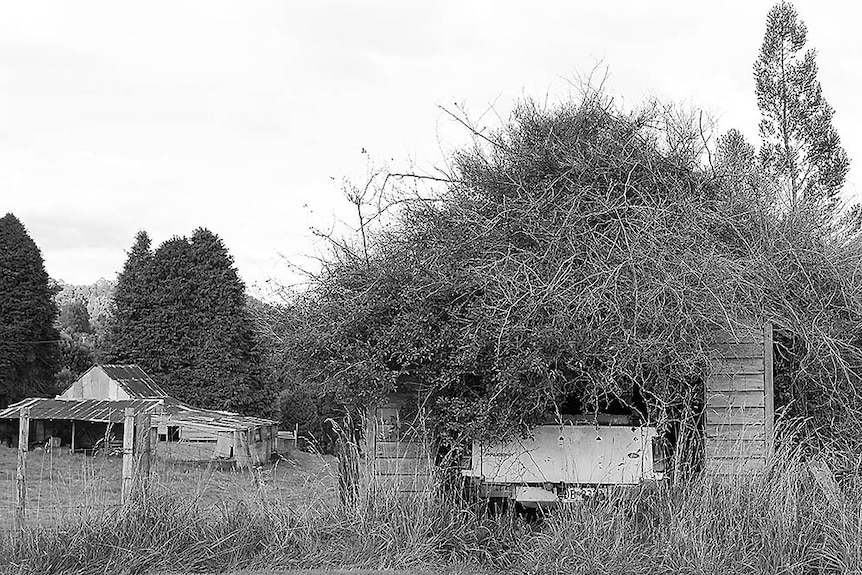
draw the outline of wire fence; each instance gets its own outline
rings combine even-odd
[[[169,445],[158,443],[153,450],[148,481],[158,489],[167,490],[186,501],[194,501],[203,506],[215,507],[265,499],[277,504],[300,506],[311,498],[324,497],[335,490],[334,476],[337,465],[333,458],[293,451],[278,459],[252,468],[237,468],[233,462],[222,462],[211,459],[212,447],[181,442]],[[60,525],[66,522],[87,521],[119,509],[122,504],[122,455],[110,451],[70,453],[68,447],[54,448],[42,446],[30,450],[27,454],[26,474],[25,519],[27,526]],[[8,532],[16,528],[17,449],[0,446],[0,530]]]

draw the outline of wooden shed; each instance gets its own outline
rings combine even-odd
[[[771,449],[774,429],[772,337],[772,325],[767,323],[761,327],[715,332],[712,347],[712,368],[704,383],[704,472],[716,476],[750,475],[764,469]],[[366,446],[371,479],[382,485],[397,485],[400,491],[418,491],[426,489],[434,469],[434,456],[422,424],[423,396],[419,384],[402,384],[384,402],[368,410],[366,432]]]
[[[94,365],[56,398],[28,398],[0,411],[0,439],[11,444],[17,440],[19,410],[23,407],[31,408],[31,440],[35,443],[51,443],[52,447],[66,446],[72,451],[87,451],[104,446],[108,451],[120,444],[125,408],[133,408],[135,415],[149,413],[152,427],[158,431],[155,456],[180,461],[202,461],[221,460],[232,461],[239,465],[255,465],[269,460],[274,452],[277,438],[277,422],[268,419],[245,416],[230,412],[195,408],[170,397],[137,365]]]
[[[152,425],[158,431],[158,440],[154,450],[157,457],[173,460],[190,462],[197,461],[224,460],[234,461],[241,466],[258,465],[268,461],[276,450],[277,432],[277,422],[267,419],[239,415],[235,413],[192,408],[174,400],[167,400],[156,408],[152,417]]]

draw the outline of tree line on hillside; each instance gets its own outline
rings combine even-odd
[[[333,241],[331,254],[307,291],[291,296],[288,311],[274,321],[288,378],[361,413],[405,382],[420,383],[426,391],[427,423],[441,441],[457,447],[476,437],[512,433],[573,407],[590,413],[615,402],[644,409],[643,417],[664,427],[694,425],[704,404],[703,381],[709,365],[709,344],[716,329],[735,331],[770,319],[776,332],[776,400],[782,414],[802,417],[812,441],[862,442],[859,396],[862,389],[862,244],[857,209],[841,210],[839,196],[849,165],[816,75],[815,51],[805,49],[806,29],[792,5],[784,1],[769,11],[763,44],[754,69],[762,142],[759,152],[735,129],[721,136],[713,147],[699,117],[653,103],[631,113],[618,109],[607,95],[587,89],[582,97],[551,107],[527,99],[497,131],[473,131],[473,145],[454,153],[442,187],[416,198],[415,189],[382,188],[372,202],[357,203],[361,238]],[[382,202],[397,214],[371,231],[361,210],[376,210]]]

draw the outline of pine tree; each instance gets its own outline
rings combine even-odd
[[[121,363],[142,363],[147,359],[144,354],[145,350],[141,345],[145,338],[147,327],[145,316],[152,305],[152,294],[150,289],[152,260],[151,241],[146,231],[141,231],[136,235],[135,242],[118,277],[105,339],[105,358],[109,361]]]
[[[762,114],[760,132],[763,142],[760,153],[761,164],[768,172],[780,178],[788,192],[792,207],[802,200],[835,205],[849,168],[849,161],[832,122],[834,112],[823,96],[817,76],[816,51],[812,49],[802,52],[807,40],[807,29],[790,2],[780,2],[768,12],[766,30],[759,57],[754,66],[757,102]]]
[[[221,239],[209,230],[197,229],[190,238],[173,237],[151,252],[148,241],[138,249],[133,249],[117,287],[115,322],[112,332],[112,358],[141,364],[172,396],[199,407],[234,410],[246,413],[266,414],[272,410],[272,392],[263,371],[251,320],[245,306],[244,286]]]
[[[22,223],[11,212],[0,219],[0,405],[5,405],[31,394],[50,395],[55,391],[54,376],[59,369],[57,342],[59,336],[54,326],[57,310],[40,250],[30,237]]]

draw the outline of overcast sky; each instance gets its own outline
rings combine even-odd
[[[308,227],[330,228],[345,205],[338,185],[344,176],[361,180],[369,157],[398,171],[411,163],[428,172],[444,164],[447,152],[467,138],[439,108],[463,105],[477,118],[491,106],[504,117],[514,101],[526,95],[556,101],[568,95],[574,78],[587,76],[599,64],[609,75],[606,85],[620,101],[632,106],[652,96],[707,110],[723,130],[735,126],[756,142],[758,115],[751,72],[772,2],[616,1],[350,2],[90,1],[24,2],[0,1],[0,213],[12,212],[21,219],[41,249],[50,275],[75,284],[116,277],[138,230],[145,229],[157,243],[204,225],[224,238],[248,287],[265,290],[267,278],[289,283],[297,280],[282,258],[307,267],[305,256],[320,249]],[[809,29],[809,46],[818,49],[819,76],[827,99],[836,110],[835,124],[852,161],[846,193],[854,197],[862,184],[862,36],[857,2],[795,2]],[[485,114],[483,123],[494,126],[495,114]]]

